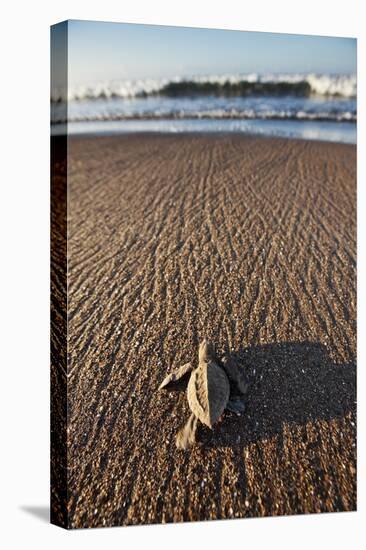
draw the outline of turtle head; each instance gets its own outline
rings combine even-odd
[[[215,351],[214,346],[211,342],[206,339],[205,339],[200,343],[199,350],[199,362],[207,362],[215,359]]]

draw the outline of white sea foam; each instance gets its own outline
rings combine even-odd
[[[195,120],[145,120],[113,121],[83,122],[69,123],[67,130],[69,134],[119,134],[133,132],[162,132],[166,133],[193,132],[228,132],[257,134],[295,138],[311,139],[350,143],[356,143],[356,125],[346,123],[322,122],[313,122],[306,124],[296,120],[291,120],[284,123],[278,120],[227,120],[197,119]],[[56,125],[52,127],[52,135],[63,135],[66,130],[65,125]]]
[[[355,114],[351,112],[334,113],[324,112],[311,113],[302,111],[293,112],[291,111],[272,111],[256,112],[252,110],[242,111],[231,110],[227,111],[217,109],[209,111],[167,112],[168,113],[160,112],[144,114],[138,113],[133,113],[128,115],[122,114],[105,114],[101,113],[91,114],[86,114],[82,116],[69,116],[67,120],[70,122],[120,121],[143,120],[189,120],[202,119],[223,120],[227,119],[236,120],[292,120],[340,122],[356,122],[357,118]],[[67,122],[63,116],[53,116],[52,122],[57,124]]]
[[[275,83],[282,82],[297,83],[303,81],[308,82],[314,95],[331,96],[356,97],[357,89],[357,82],[356,75],[342,75],[292,74],[252,74],[233,74],[218,75],[177,77],[160,79],[123,80],[119,81],[99,82],[86,86],[70,86],[68,92],[68,101],[78,101],[88,99],[103,99],[112,97],[129,98],[149,95],[156,93],[169,83],[178,83],[186,81],[192,81],[198,83],[212,83],[223,84],[227,82],[233,84],[243,81],[252,83],[259,82],[267,83],[271,82]],[[52,101],[65,100],[60,90],[53,90]]]

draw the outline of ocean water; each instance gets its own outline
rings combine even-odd
[[[51,114],[52,134],[64,133],[67,121],[69,134],[86,133],[166,132],[241,132],[355,143],[357,118],[356,79],[355,75],[255,75],[251,74],[177,78],[171,79],[109,82],[80,87],[69,88],[67,95],[67,117],[65,117],[65,96],[58,90],[52,90]]]

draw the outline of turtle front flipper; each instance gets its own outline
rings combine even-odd
[[[237,391],[243,395],[246,395],[248,391],[248,384],[245,378],[244,374],[243,369],[237,361],[232,358],[225,357],[220,361],[229,379],[230,383]]]
[[[245,403],[242,399],[238,398],[231,398],[228,402],[226,406],[226,409],[234,413],[239,416],[243,413],[245,412],[246,407]]]
[[[194,444],[196,440],[197,421],[197,417],[192,413],[184,427],[179,430],[176,437],[176,447],[179,449],[185,450]]]
[[[193,366],[191,363],[187,363],[182,366],[171,373],[166,377],[160,385],[158,389],[164,389],[170,391],[182,391],[186,389],[191,372],[193,370]]]

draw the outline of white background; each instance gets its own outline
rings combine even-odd
[[[185,0],[181,2],[149,0],[129,2],[103,0],[15,1],[2,4],[0,86],[1,186],[1,269],[1,427],[0,544],[5,548],[128,548],[132,545],[165,548],[242,548],[351,549],[361,548],[360,536],[365,530],[365,432],[364,379],[365,337],[361,329],[365,326],[365,292],[361,290],[365,275],[365,162],[365,29],[361,1],[296,0],[242,1]],[[67,532],[48,524],[45,513],[49,497],[49,111],[49,25],[69,18],[144,23],[358,37],[358,104],[359,268],[359,363],[358,367],[359,405],[359,512],[351,513],[230,521],[164,526],[116,528]]]

